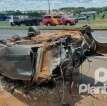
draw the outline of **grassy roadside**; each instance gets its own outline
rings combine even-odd
[[[10,29],[10,30],[12,29],[16,30],[14,29],[18,30],[22,30],[27,29],[30,27],[22,25],[20,26],[12,26],[14,27],[10,26],[10,25],[8,21],[0,21],[0,29]]]
[[[92,27],[92,29],[106,29],[107,31],[107,19],[99,19],[95,20],[96,21],[92,20],[87,22],[88,21],[81,21],[77,24],[72,26],[67,26],[63,25],[57,26],[47,26],[49,27],[45,26],[37,26],[39,29],[44,30],[49,30],[50,28],[50,30],[54,29],[58,30],[56,29],[78,29],[83,26],[86,25],[88,25]],[[11,27],[8,22],[4,22],[0,21],[0,29],[8,29],[12,30],[10,29],[19,30],[26,30],[30,27],[29,26],[25,26],[23,25],[19,26],[15,26]]]

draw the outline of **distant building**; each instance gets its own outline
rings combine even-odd
[[[90,15],[94,16],[92,15],[96,15],[96,11],[88,11],[86,12],[81,12],[80,15],[90,16]]]

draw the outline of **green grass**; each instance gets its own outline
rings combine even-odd
[[[39,29],[43,30],[47,30],[51,29],[49,30],[53,29],[57,29],[55,30],[60,29],[73,29],[77,28],[77,29],[85,25],[89,25],[90,26],[94,29],[107,29],[107,19],[101,19],[97,18],[96,20],[92,20],[87,22],[88,21],[81,21],[75,25],[71,26],[67,26],[63,25],[59,26],[61,25],[55,26],[47,26],[49,27],[45,26],[38,26]],[[17,26],[12,26],[14,27],[10,26],[9,22],[6,22],[0,21],[0,29],[14,29],[18,30],[16,29],[22,30],[27,29],[30,27],[28,26],[23,26],[25,25]]]
[[[80,24],[78,25],[82,26],[86,24],[87,24],[93,28],[94,29],[107,29],[107,19],[96,19],[98,20],[93,21],[95,20],[92,20],[88,22],[80,22]]]
[[[0,26],[9,26],[9,23],[6,21],[0,21]]]
[[[0,29],[17,29],[15,30],[19,29],[23,29],[22,30],[30,28],[27,26],[23,26],[25,25],[19,26],[10,26],[9,22],[7,21],[0,21]]]

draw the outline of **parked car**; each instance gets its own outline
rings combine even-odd
[[[65,17],[61,17],[61,19],[63,23],[63,25],[74,25],[79,22],[78,21],[78,20],[74,18]]]
[[[80,16],[76,19],[81,20],[87,20],[87,16]]]
[[[41,19],[39,18],[35,18],[31,19],[26,19],[22,21],[22,25],[23,24],[27,26],[34,26],[32,25],[36,26],[40,25]]]
[[[58,19],[54,17],[50,16],[44,16],[42,20],[42,24],[44,25],[48,25],[46,26],[51,25],[59,25]]]
[[[74,25],[79,21],[77,19],[71,18],[60,16],[45,16],[44,18],[43,16],[42,23],[44,25]]]
[[[11,16],[9,20],[11,26],[20,25],[21,21],[18,17],[12,16]]]
[[[40,25],[40,23],[41,19],[37,18],[33,18],[31,19],[17,19],[13,20],[13,23],[12,21],[11,26],[13,26],[18,25],[18,26],[22,25],[31,26],[35,25],[36,26]]]

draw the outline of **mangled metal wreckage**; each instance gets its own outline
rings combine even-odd
[[[107,52],[107,45],[105,44],[98,43],[93,37],[91,33],[92,29],[88,26],[84,26],[81,30],[71,30],[55,31],[43,33],[38,35],[33,33],[26,37],[22,38],[15,37],[11,39],[5,41],[0,44],[0,73],[5,76],[12,79],[21,80],[30,80],[36,82],[41,82],[49,80],[53,78],[56,78],[62,75],[61,72],[63,72],[64,79],[68,81],[72,81],[73,73],[83,62],[89,56],[93,55],[98,52],[100,53]],[[60,66],[61,68],[63,70],[60,70]],[[102,48],[103,46],[103,50],[102,52]]]

